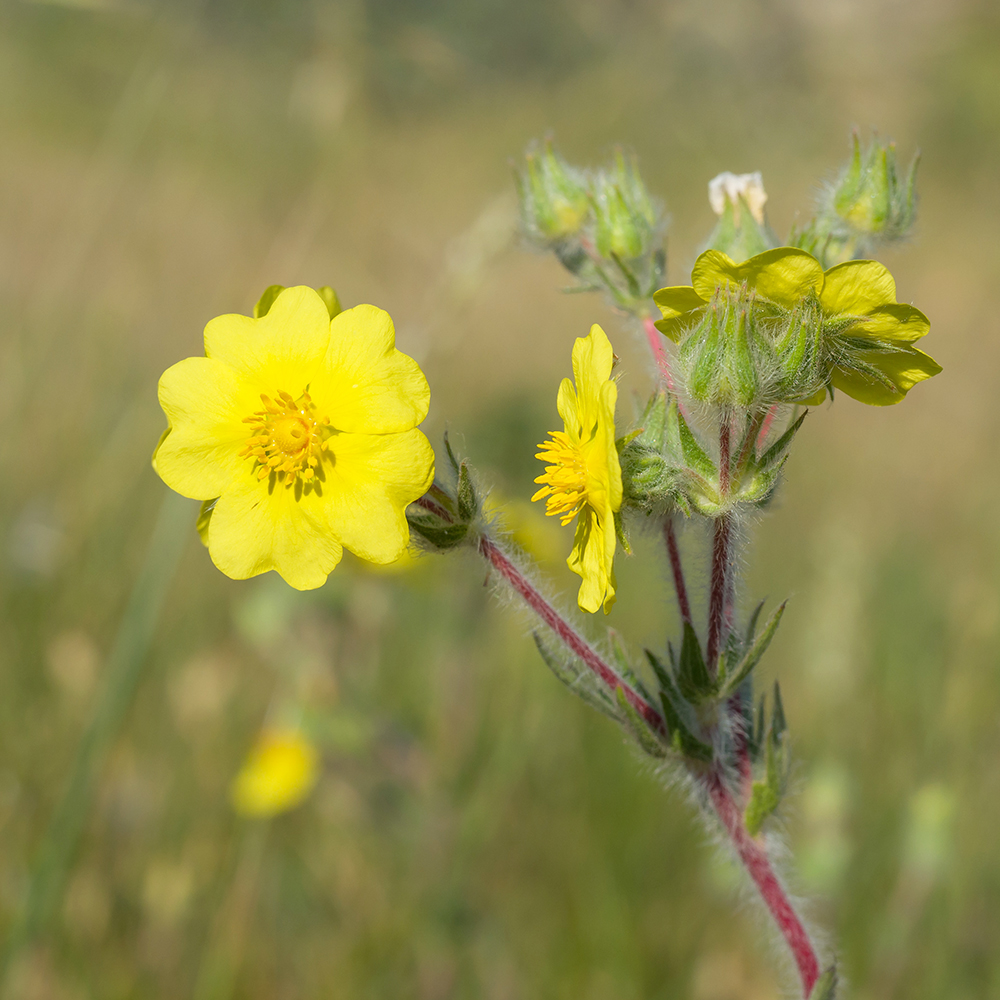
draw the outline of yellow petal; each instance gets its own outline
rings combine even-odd
[[[576,339],[572,353],[572,365],[577,397],[582,418],[586,421],[590,419],[596,419],[602,385],[610,378],[613,366],[614,355],[612,347],[603,329],[599,325],[593,324],[587,337]]]
[[[707,304],[691,286],[673,286],[659,289],[654,295],[654,300],[664,317],[654,324],[657,329],[675,343],[679,341],[685,330],[696,322],[702,308]]]
[[[249,435],[247,425],[241,421],[259,401],[252,389],[225,364],[211,358],[188,358],[174,365],[163,374],[159,383],[159,400],[170,425],[170,432],[161,439],[153,458],[153,466],[167,485],[182,495],[201,500],[208,500],[218,496],[250,466],[239,454]]]
[[[819,290],[823,283],[823,268],[812,255],[798,248],[780,247],[754,256],[739,264],[734,263],[726,254],[715,250],[709,250],[700,255],[692,270],[692,286],[701,298],[709,300],[717,288],[746,283],[764,299],[789,308],[793,307],[809,292]]]
[[[855,260],[839,264],[826,271],[819,299],[824,312],[828,315],[868,315],[874,308],[896,303],[896,286],[891,274],[882,264],[871,260]]]
[[[599,427],[603,430],[603,449],[606,456],[608,483],[608,500],[611,512],[616,512],[622,507],[623,491],[620,462],[615,441],[615,426],[614,421],[617,396],[617,384],[609,379],[602,387],[601,391]]]
[[[580,407],[576,392],[572,382],[569,378],[565,378],[561,381],[557,396],[557,410],[564,423],[566,432],[572,435],[578,440],[582,432],[583,418],[580,412]]]
[[[304,285],[286,289],[278,294],[265,316],[257,319],[235,314],[222,315],[207,323],[204,336],[206,356],[223,362],[258,387],[257,391],[271,394],[283,390],[297,399],[318,371],[327,351],[330,337],[330,319],[326,304],[316,291]]]
[[[873,380],[855,371],[835,368],[832,377],[834,387],[855,399],[870,405],[890,405],[900,402],[912,386],[943,371],[941,366],[926,354],[914,348],[891,353],[875,352],[863,352],[861,356],[863,360],[876,367],[886,375],[895,387],[895,391],[880,381]]]
[[[296,501],[294,488],[288,489],[279,483],[269,489],[269,480],[258,481],[247,468],[247,474],[218,499],[210,521],[208,546],[212,560],[222,572],[234,579],[246,579],[274,569],[295,589],[304,590],[321,587],[342,556],[342,545],[330,534],[324,505],[316,492],[305,493]]]
[[[406,506],[422,495],[434,479],[434,453],[427,439],[420,430],[412,429],[401,433],[384,435],[338,434],[330,439],[329,448],[334,457],[332,465],[326,464],[326,478],[322,486],[322,502],[328,530],[355,554],[371,562],[381,564],[391,563],[402,555],[408,543],[409,534],[405,516]]]
[[[337,429],[354,433],[388,433],[409,430],[421,422],[427,414],[430,394],[426,379],[415,361],[395,348],[394,326],[387,312],[370,305],[361,305],[339,313],[330,324],[330,338],[322,372],[315,377],[309,390],[317,406]]]
[[[615,592],[616,586],[613,570],[615,539],[613,522],[609,524],[590,508],[585,508],[578,520],[572,552],[567,560],[568,567],[582,579],[578,594],[578,606],[589,613],[595,613],[603,606],[606,614],[616,601]]]
[[[930,329],[930,322],[927,316],[913,306],[902,304],[889,304],[874,308],[868,316],[844,332],[853,336],[864,335],[880,340],[898,343],[910,343],[926,335]]]

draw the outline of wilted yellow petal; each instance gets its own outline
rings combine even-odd
[[[885,374],[894,388],[870,378],[857,371],[835,368],[832,377],[833,386],[855,399],[870,405],[890,405],[900,402],[914,385],[941,372],[941,366],[926,354],[914,348],[908,348],[897,352],[862,352],[861,359]]]

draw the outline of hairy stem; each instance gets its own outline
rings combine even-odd
[[[678,545],[673,516],[668,516],[664,521],[664,534],[675,588],[675,592],[682,621],[686,624],[693,624],[691,610]]]
[[[582,662],[603,681],[613,693],[619,687],[630,704],[654,730],[665,734],[665,725],[659,713],[629,685],[596,652],[590,645],[556,610],[540,593],[517,566],[493,540],[483,534],[479,539],[478,548],[481,555],[499,572],[531,609]]]
[[[663,335],[656,329],[653,317],[646,316],[643,320],[643,325],[649,346],[662,377],[669,391],[676,394],[676,389],[669,361],[663,342]]]
[[[727,585],[730,574],[731,538],[732,532],[731,515],[725,513],[716,519],[713,536],[708,631],[706,657],[710,671],[715,671],[720,648],[725,644],[724,626]],[[719,485],[721,494],[724,499],[730,490],[730,462],[731,421],[727,413],[722,419],[720,429]]]
[[[802,982],[804,997],[808,998],[819,976],[820,966],[814,947],[802,922],[792,905],[784,888],[775,873],[765,850],[746,830],[741,812],[717,770],[713,770],[706,779],[707,790],[715,812],[730,838],[741,861],[754,883],[792,954]]]

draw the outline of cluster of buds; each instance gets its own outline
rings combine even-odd
[[[881,247],[907,239],[916,219],[916,176],[920,154],[915,155],[904,177],[898,171],[895,143],[881,141],[876,135],[864,150],[855,130],[851,158],[841,170],[836,181],[823,192],[816,217],[806,228],[793,234],[791,243],[810,251],[827,265],[848,259],[873,256]]]
[[[661,208],[652,200],[639,172],[634,158],[617,149],[612,166],[596,170],[585,170],[569,165],[555,150],[549,139],[539,148],[528,149],[523,167],[514,171],[520,201],[523,233],[539,249],[552,250],[576,279],[581,290],[606,290],[620,309],[646,316],[651,295],[662,283],[665,271],[664,218]]]
[[[738,175],[725,171],[710,181],[708,187],[710,205],[719,219],[707,243],[707,248],[722,251],[735,261],[739,262],[779,245],[779,240],[766,221],[765,208],[767,197],[760,172]]]

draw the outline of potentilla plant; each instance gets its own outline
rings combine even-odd
[[[203,502],[198,529],[218,569],[241,580],[273,569],[298,590],[321,586],[347,550],[381,565],[399,559],[411,542],[438,554],[472,548],[537,621],[535,638],[542,659],[573,691],[620,726],[656,767],[687,784],[697,805],[740,861],[794,962],[804,999],[832,1000],[838,987],[835,963],[818,948],[775,866],[778,841],[772,824],[788,785],[791,745],[779,687],[757,697],[754,675],[781,621],[785,606],[743,614],[738,570],[749,517],[772,499],[789,453],[809,411],[842,394],[875,407],[899,403],[913,386],[942,370],[913,344],[928,332],[929,320],[918,308],[897,302],[894,280],[882,263],[858,257],[906,237],[915,217],[914,164],[904,185],[896,176],[893,147],[876,141],[863,152],[855,135],[853,158],[824,194],[814,220],[782,244],[765,220],[767,197],[760,174],[718,176],[708,187],[717,222],[685,285],[665,287],[665,219],[631,159],[619,152],[608,169],[584,170],[565,163],[549,141],[531,149],[516,172],[525,240],[555,254],[581,288],[603,290],[622,314],[638,319],[652,351],[658,382],[639,419],[621,426],[613,344],[597,324],[572,347],[572,376],[560,384],[555,402],[562,424],[540,445],[536,500],[574,532],[567,564],[581,579],[576,601],[584,613],[608,612],[618,596],[613,564],[637,526],[655,522],[674,586],[680,629],[674,640],[635,663],[616,634],[593,642],[537,581],[541,575],[483,513],[480,477],[445,441],[436,476],[434,451],[418,427],[428,411],[429,389],[417,363],[396,349],[390,316],[370,304],[343,310],[332,289],[269,287],[250,317],[229,315],[212,320],[205,329],[205,357],[184,359],[163,374],[158,394],[169,423],[152,460],[159,475],[177,492]],[[677,537],[697,520],[710,522],[708,607],[695,614]],[[256,809],[257,785],[247,777],[238,795]]]

